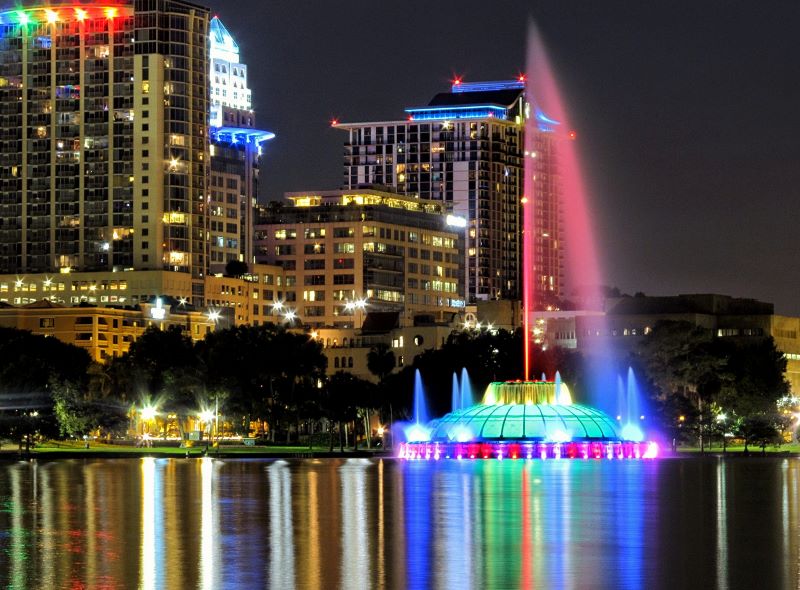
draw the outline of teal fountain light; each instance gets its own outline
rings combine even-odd
[[[444,458],[465,459],[490,458],[505,459],[651,459],[658,455],[657,443],[645,441],[639,428],[622,427],[604,412],[590,406],[574,403],[568,387],[557,374],[553,381],[515,381],[490,383],[480,404],[461,407],[453,386],[454,410],[439,419],[427,422],[423,419],[425,406],[421,378],[417,371],[415,382],[414,420],[405,428],[406,441],[400,445],[399,456],[404,459],[439,459]]]

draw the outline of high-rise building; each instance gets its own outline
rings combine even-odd
[[[535,274],[536,301],[542,303],[562,296],[562,233],[556,153],[556,129],[558,124],[531,104],[525,93],[525,80],[467,83],[456,80],[449,92],[437,94],[426,106],[407,108],[405,120],[358,123],[333,123],[349,133],[345,144],[344,187],[350,190],[367,187],[387,187],[392,191],[442,202],[446,211],[468,220],[464,263],[467,302],[520,297],[521,287],[521,201],[523,197],[523,157],[536,158],[535,196],[536,218]],[[535,153],[524,154],[526,121],[533,116],[535,121]]]
[[[369,312],[398,312],[401,326],[413,325],[422,316],[433,322],[450,321],[464,306],[459,270],[462,253],[463,220],[444,215],[441,203],[375,190],[288,193],[290,205],[274,204],[263,210],[256,228],[256,257],[261,262],[281,265],[284,270],[284,298],[274,303],[295,315],[304,323],[312,327],[359,328]]]
[[[252,93],[248,86],[247,66],[241,62],[239,46],[219,18],[213,17],[210,24],[209,45],[210,49],[211,145],[211,184],[209,196],[209,228],[210,270],[213,275],[224,271],[226,264],[232,260],[253,264],[253,226],[258,194],[259,166],[264,142],[274,138],[274,133],[255,129],[255,115],[252,109]]]
[[[184,0],[126,0],[110,3],[28,2],[24,6],[0,13],[0,268],[0,273],[48,273],[94,271],[162,270],[184,273],[192,278],[192,301],[203,302],[203,281],[208,265],[205,198],[208,173],[208,10]]]

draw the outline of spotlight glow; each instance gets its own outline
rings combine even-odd
[[[634,424],[626,424],[622,429],[622,436],[625,441],[641,442],[644,440],[644,435],[641,429],[638,425]]]

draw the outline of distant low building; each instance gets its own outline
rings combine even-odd
[[[0,326],[30,331],[35,334],[52,337],[87,350],[93,360],[103,362],[122,355],[129,350],[132,343],[150,327],[166,329],[170,326],[179,326],[195,341],[205,338],[206,334],[216,329],[223,317],[211,316],[172,299],[156,298],[153,302],[131,307],[99,307],[86,304],[70,307],[45,300],[21,306],[0,303]]]
[[[279,266],[256,264],[250,266],[247,273],[239,277],[219,275],[206,277],[205,284],[207,305],[213,310],[229,309],[234,325],[258,325],[271,322],[276,323],[283,321],[283,306],[275,305],[284,299],[284,286],[285,282],[283,269]]]
[[[448,321],[451,315],[464,310],[463,285],[461,271],[464,220],[445,215],[440,203],[384,191],[364,190],[288,194],[288,204],[275,204],[262,210],[256,229],[256,259],[260,262],[282,265],[285,273],[284,304],[306,325],[316,328],[327,327],[348,329],[360,326],[369,311],[399,311],[401,326],[412,325],[416,314],[432,315],[437,322]]]
[[[417,325],[400,326],[399,312],[374,312],[367,314],[362,329],[346,328],[321,328],[311,331],[311,337],[321,343],[324,353],[328,360],[327,373],[332,374],[338,371],[345,371],[364,379],[376,381],[377,377],[370,372],[367,365],[368,354],[376,344],[385,344],[390,347],[395,356],[396,370],[412,364],[417,356],[428,350],[441,348],[454,330],[459,328],[460,319],[454,315],[449,322],[436,323],[430,318],[417,317]]]
[[[652,330],[658,321],[681,321],[710,330],[716,337],[733,339],[743,342],[771,336],[787,360],[786,377],[794,393],[800,395],[800,318],[774,314],[774,304],[716,294],[685,294],[673,296],[660,296],[621,297],[606,300],[605,313],[581,310],[535,311],[534,336],[538,344],[548,347],[557,346],[569,349],[587,350],[599,347],[631,348]],[[515,329],[520,327],[521,316],[516,301],[482,302],[467,310],[466,319],[473,327],[479,323],[505,329]]]

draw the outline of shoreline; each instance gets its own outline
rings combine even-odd
[[[319,450],[302,451],[298,450],[276,451],[269,450],[233,449],[216,452],[212,450],[192,449],[151,450],[143,449],[127,450],[85,449],[67,449],[63,450],[33,450],[29,452],[14,450],[0,450],[0,463],[16,462],[37,459],[52,461],[62,459],[68,460],[81,459],[138,459],[150,457],[164,459],[199,459],[204,457],[226,459],[340,459],[347,458],[392,459],[397,458],[393,452],[362,449],[341,452],[336,449],[332,452]],[[762,454],[760,450],[750,451],[746,454],[741,450],[724,452],[717,450],[701,454],[698,450],[687,450],[674,453],[670,452],[659,456],[657,460],[704,458],[740,459],[755,458],[766,458],[780,459],[800,457],[800,452],[787,450],[773,450]]]

